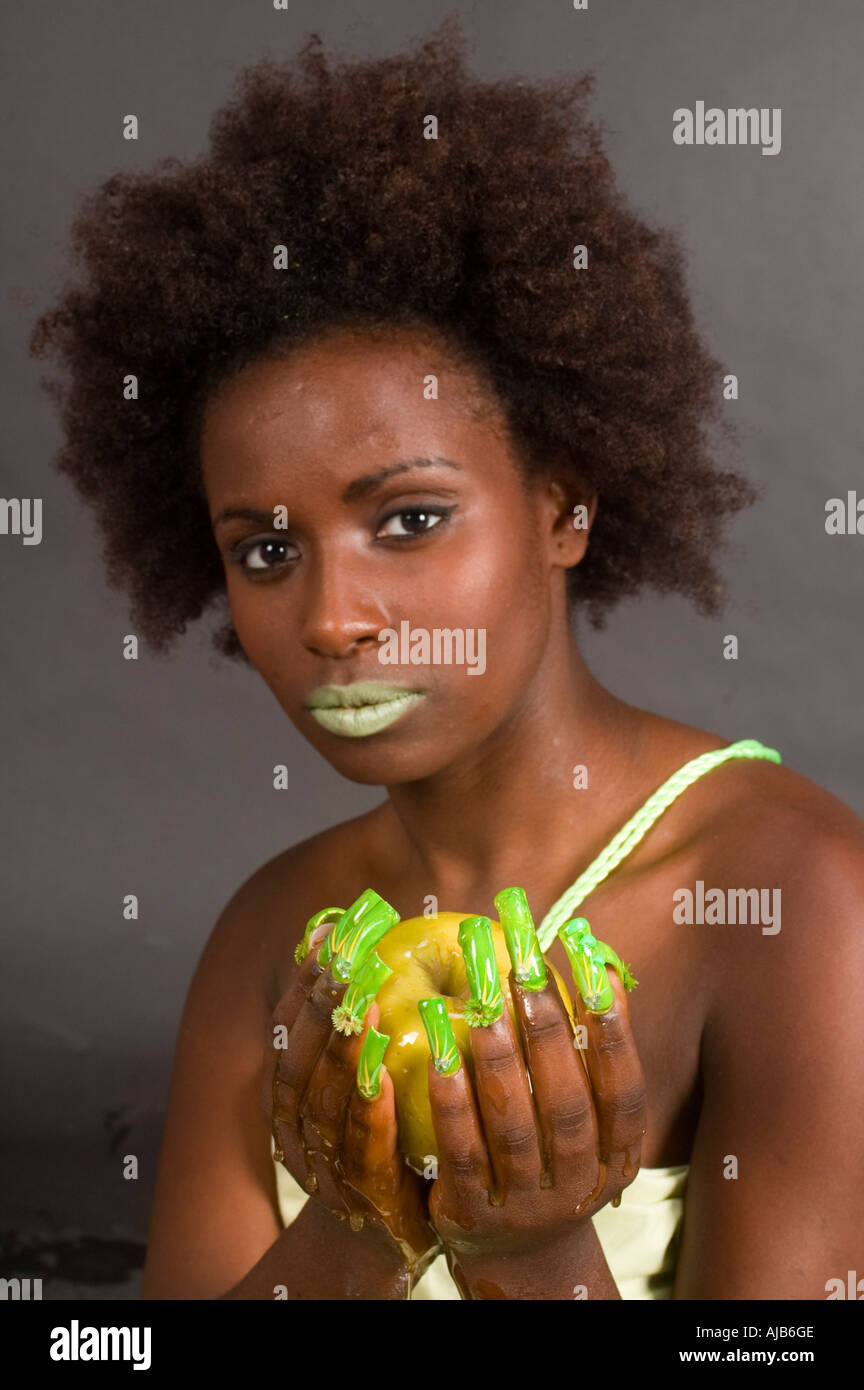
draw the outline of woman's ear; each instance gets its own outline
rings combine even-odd
[[[550,478],[546,484],[545,498],[551,525],[549,534],[552,547],[552,558],[554,563],[569,568],[579,563],[586,553],[590,531],[596,515],[598,504],[598,493],[586,483],[572,483],[566,486],[557,478]]]

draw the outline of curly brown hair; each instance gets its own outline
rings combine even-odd
[[[611,604],[648,586],[688,595],[704,615],[716,614],[721,586],[712,564],[722,518],[760,495],[743,476],[711,466],[708,424],[722,422],[722,369],[697,335],[685,287],[682,250],[670,231],[651,228],[626,208],[586,107],[595,74],[536,83],[476,80],[467,71],[459,25],[447,23],[398,59],[328,63],[318,36],[311,36],[291,63],[264,59],[240,73],[233,96],[212,118],[209,153],[195,164],[163,158],[149,174],[117,173],[83,200],[72,228],[72,250],[87,272],[34,327],[30,353],[63,359],[67,379],[43,383],[60,405],[66,441],[57,461],[100,519],[108,581],[128,591],[135,629],[160,653],[210,604],[227,604],[223,571],[202,488],[197,443],[204,404],[218,383],[255,358],[284,353],[322,329],[359,324],[432,324],[485,372],[506,412],[526,476],[553,465],[598,489],[599,505],[586,556],[567,573],[568,595],[599,629]],[[246,660],[230,620],[212,638],[220,653]],[[140,400],[123,399],[125,373],[139,377]],[[574,270],[573,248],[587,246],[588,270]],[[288,270],[274,268],[273,248],[287,245]],[[437,139],[423,138],[424,118],[438,117]]]

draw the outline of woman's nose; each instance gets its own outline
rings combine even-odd
[[[309,568],[305,577],[300,636],[307,649],[322,656],[339,657],[346,655],[360,642],[379,644],[383,639],[379,635],[388,624],[383,608],[382,596],[375,592],[368,570],[363,575],[358,568],[346,563],[344,555],[340,557],[318,558]]]

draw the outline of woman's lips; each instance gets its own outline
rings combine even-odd
[[[388,726],[425,698],[424,693],[377,682],[365,682],[347,686],[321,686],[306,699],[305,708],[319,724],[330,732],[345,737],[363,737],[371,735]]]

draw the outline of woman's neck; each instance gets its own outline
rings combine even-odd
[[[482,893],[517,884],[527,888],[538,881],[538,854],[547,846],[542,875],[556,881],[556,856],[572,865],[609,825],[613,834],[627,812],[616,818],[626,801],[643,753],[646,713],[617,699],[594,678],[571,641],[552,673],[544,664],[541,689],[528,687],[510,717],[472,751],[472,756],[421,781],[391,785],[382,812],[388,819],[388,857],[396,856],[410,882],[429,883],[428,893],[439,895],[442,907],[471,905]]]

